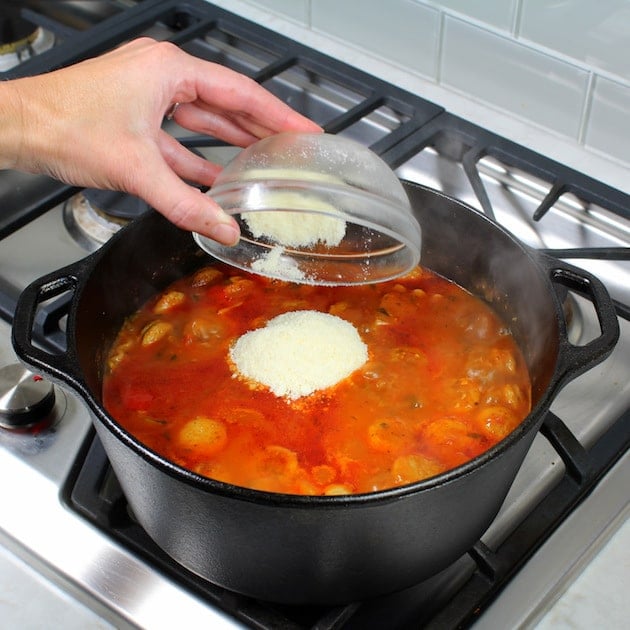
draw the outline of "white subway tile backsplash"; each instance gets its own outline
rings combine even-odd
[[[503,30],[511,30],[518,4],[518,0],[416,0],[423,4],[434,6],[457,12],[483,22],[487,24]]]
[[[481,100],[575,139],[578,137],[588,81],[588,73],[582,69],[530,48],[509,38],[501,36],[456,18],[448,17],[445,19],[441,77],[442,83]]]
[[[598,76],[595,82],[589,120],[586,131],[585,144],[601,152],[630,163],[630,87],[612,81]]]
[[[250,4],[300,23],[325,37],[329,36],[463,95],[564,135],[576,142],[630,164],[630,0],[387,0],[244,0]]]
[[[437,67],[439,28],[439,12],[435,9],[423,6],[411,0],[390,0],[386,2],[379,0],[312,0],[311,5],[311,23],[313,29],[332,35],[344,41],[361,47],[371,53],[394,62],[426,76],[434,78]]]
[[[600,70],[615,74],[630,82],[630,3],[626,0],[563,0],[523,0],[523,4],[520,25],[520,36],[587,64],[595,70]]]

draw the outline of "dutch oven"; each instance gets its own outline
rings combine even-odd
[[[601,282],[587,272],[529,249],[487,218],[466,205],[433,190],[405,182],[415,214],[423,230],[422,264],[481,297],[508,323],[526,359],[532,382],[532,411],[514,432],[487,452],[460,467],[430,479],[394,489],[354,496],[294,496],[246,489],[205,478],[176,466],[134,440],[102,407],[101,388],[107,353],[124,319],[171,282],[210,262],[188,233],[183,232],[156,213],[150,211],[122,230],[98,251],[79,262],[37,280],[22,293],[15,316],[12,336],[16,353],[27,366],[74,390],[87,405],[99,436],[135,516],[153,540],[180,564],[216,585],[257,598],[290,604],[347,602],[399,590],[440,572],[470,549],[495,518],[554,397],[566,383],[609,356],[620,334],[613,304]],[[41,350],[32,341],[32,329],[38,304],[69,291],[71,295],[66,331],[67,351],[57,355]],[[559,292],[576,291],[592,302],[600,323],[601,335],[583,347],[569,343]]]

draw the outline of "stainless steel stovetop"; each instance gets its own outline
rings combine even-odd
[[[413,590],[400,599],[410,614],[436,591],[454,593],[425,625],[448,628],[466,606],[453,598],[459,593],[481,595],[482,622],[489,627],[516,627],[536,618],[554,588],[559,588],[580,557],[597,548],[601,536],[627,513],[630,427],[630,198],[452,116],[438,107],[284,39],[203,3],[149,0],[143,4],[114,2],[118,9],[84,27],[92,36],[76,35],[90,55],[140,33],[175,40],[193,53],[219,61],[254,76],[287,101],[334,132],[345,134],[373,146],[404,178],[437,188],[470,204],[475,210],[489,212],[518,238],[536,249],[582,249],[579,258],[567,251],[562,254],[602,278],[618,304],[621,339],[610,358],[569,384],[558,396],[495,522],[455,571],[447,571],[428,589]],[[68,479],[74,478],[93,436],[88,412],[73,395],[58,388],[50,426],[37,434],[0,431],[0,542],[117,627],[169,628],[184,619],[192,626],[219,627],[311,627],[290,612],[243,601],[226,594],[208,599],[124,543],[125,538],[76,512],[69,501]],[[8,288],[2,307],[5,320],[16,291],[43,274],[85,256],[88,251],[67,232],[63,204],[76,192],[40,178],[0,172],[0,204],[15,209],[16,199],[25,200],[19,230],[0,221],[0,288]],[[398,618],[384,606],[396,604],[396,597],[382,602],[314,612],[320,628],[378,627],[379,620]],[[598,335],[599,326],[589,301],[572,294],[571,342],[579,345]],[[225,163],[236,151],[184,133],[173,124],[168,129],[208,158]],[[0,320],[0,367],[17,362],[10,344],[10,324]],[[505,581],[501,578],[506,551],[514,559],[516,578]],[[75,34],[65,26],[55,55],[60,58]],[[532,220],[541,207],[549,211],[538,221]],[[549,172],[567,185],[555,188]],[[540,538],[530,545],[526,539],[533,530]],[[119,27],[98,30],[110,20]],[[80,49],[72,48],[71,61],[80,56]],[[540,552],[524,562],[544,544],[544,563]]]

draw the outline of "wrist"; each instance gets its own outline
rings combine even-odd
[[[63,150],[64,143],[59,140],[63,137],[62,119],[56,106],[57,92],[54,80],[50,80],[52,74],[23,78],[0,83],[0,168],[12,168],[33,173],[43,173],[55,176],[58,156]]]

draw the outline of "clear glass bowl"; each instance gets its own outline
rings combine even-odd
[[[194,237],[199,246],[218,259],[244,270],[286,280],[325,285],[347,285],[373,283],[395,278],[413,269],[420,262],[421,230],[412,213],[409,200],[400,181],[388,165],[370,149],[344,137],[327,134],[282,133],[259,141],[240,152],[221,172],[208,194],[229,214],[235,217],[241,227],[241,238],[235,246],[227,247],[196,233]]]

